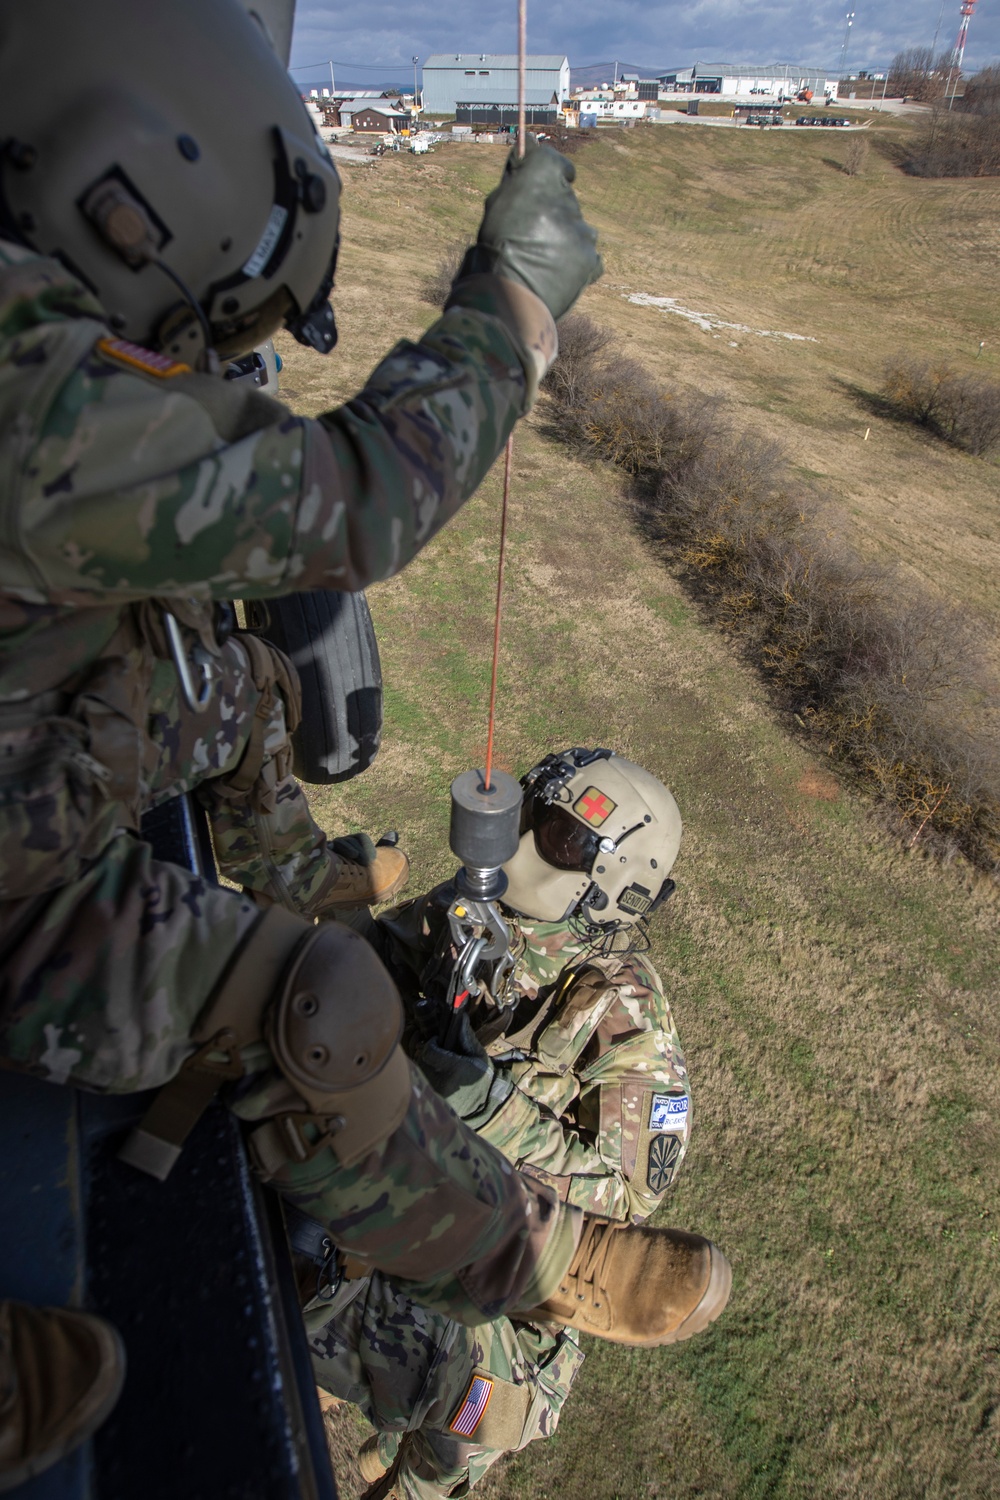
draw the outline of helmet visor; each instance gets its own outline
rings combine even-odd
[[[546,863],[561,870],[590,873],[599,848],[599,836],[574,816],[566,807],[556,803],[547,804],[535,798],[527,798],[526,809],[537,852]]]

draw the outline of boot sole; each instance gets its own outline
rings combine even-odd
[[[45,1471],[72,1452],[93,1435],[110,1415],[121,1395],[126,1373],[126,1356],[124,1344],[117,1330],[103,1319],[90,1315],[91,1331],[101,1351],[101,1365],[110,1378],[111,1384],[101,1397],[95,1399],[92,1393],[87,1393],[77,1405],[79,1426],[68,1436],[42,1452],[34,1454],[0,1474],[0,1492],[6,1493]]]
[[[671,1345],[686,1340],[702,1331],[718,1318],[724,1310],[730,1297],[732,1285],[732,1268],[726,1256],[713,1242],[709,1242],[710,1256],[710,1271],[708,1285],[699,1302],[683,1322],[669,1335],[644,1341],[642,1346],[649,1347]]]

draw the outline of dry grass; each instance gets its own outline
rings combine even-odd
[[[640,365],[616,352],[613,340],[590,319],[579,314],[565,321],[560,355],[546,383],[556,432],[572,445],[609,460],[633,480],[643,528],[683,570],[713,619],[732,635],[763,673],[777,699],[899,819],[909,838],[927,837],[947,858],[960,851],[991,876],[1000,876],[1000,690],[981,655],[975,624],[961,612],[903,585],[897,571],[864,559],[845,537],[844,519],[794,480],[778,446],[731,432],[717,404],[700,393],[660,385]],[[985,441],[988,402],[947,370],[898,361],[887,369],[884,394],[913,418],[954,433],[959,419],[967,440]]]
[[[721,635],[700,625],[679,584],[622,521],[621,499],[605,465],[576,458],[546,436],[541,413],[518,431],[498,754],[517,771],[545,750],[571,743],[612,743],[672,784],[686,820],[677,897],[654,947],[688,1054],[697,1115],[690,1159],[665,1212],[672,1221],[718,1237],[737,1267],[733,1305],[711,1334],[675,1349],[633,1352],[594,1344],[555,1440],[532,1448],[483,1484],[484,1500],[732,1497],[736,1500],[991,1500],[1000,1490],[1000,1232],[999,922],[995,895],[890,840],[829,773],[829,760],[787,736]],[[604,236],[609,276],[587,295],[587,312],[615,329],[645,368],[724,393],[746,431],[776,438],[799,464],[849,498],[854,538],[867,554],[901,555],[907,574],[1000,620],[994,587],[1000,535],[993,468],[858,409],[857,389],[875,389],[886,348],[918,348],[935,359],[970,341],[993,305],[991,187],[891,179],[881,156],[860,180],[823,165],[829,142],[668,126],[649,142],[599,140],[580,160],[580,188]],[[315,798],[327,827],[402,828],[418,889],[447,872],[447,782],[483,752],[499,482],[492,474],[475,500],[401,577],[371,591],[388,691],[385,748],[369,774]],[[327,363],[282,341],[293,405],[312,412],[352,394],[380,353],[427,324],[416,271],[386,235],[404,216],[433,254],[474,229],[482,196],[501,170],[502,149],[454,147],[434,156],[348,168],[338,311],[343,343]],[[621,299],[631,289],[658,292],[751,326],[814,333],[816,347],[711,332]]]

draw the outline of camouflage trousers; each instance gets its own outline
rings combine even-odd
[[[181,867],[155,860],[147,844],[123,829],[97,857],[61,886],[34,897],[0,903],[0,1057],[49,1081],[109,1092],[133,1092],[160,1086],[174,1076],[193,1049],[190,1030],[261,914],[245,892],[212,886]],[[551,1290],[571,1256],[577,1222],[464,1125],[413,1068],[409,1109],[401,1125],[360,1164],[345,1170],[328,1147],[305,1163],[291,1163],[279,1186],[287,1197],[328,1226],[336,1243],[412,1284],[413,1294],[442,1311],[475,1324],[511,1306],[532,1306]],[[234,639],[226,645],[208,711],[195,715],[181,703],[171,667],[157,667],[151,698],[150,728],[158,759],[151,780],[151,803],[193,789],[208,808],[219,865],[233,883],[267,893],[293,906],[308,907],[335,870],[325,836],[312,819],[304,794],[291,777],[273,774],[287,736],[280,698],[267,716],[259,796],[233,796],[227,783],[245,755],[261,696],[250,677],[244,648]],[[267,1119],[284,1084],[262,1042],[243,1053],[248,1075],[231,1101],[238,1114],[249,1121]]]
[[[464,1496],[502,1455],[552,1434],[584,1357],[571,1330],[547,1328],[501,1318],[473,1330],[425,1308],[377,1273],[358,1285],[349,1283],[330,1305],[317,1298],[304,1311],[317,1384],[329,1393],[358,1406],[377,1430],[380,1459],[389,1468],[403,1449],[395,1487],[408,1500],[438,1500],[442,1497]]]

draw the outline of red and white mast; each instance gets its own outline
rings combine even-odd
[[[962,68],[970,20],[975,10],[977,0],[964,0],[960,7],[961,21],[960,27],[952,58],[952,64],[960,73]]]

